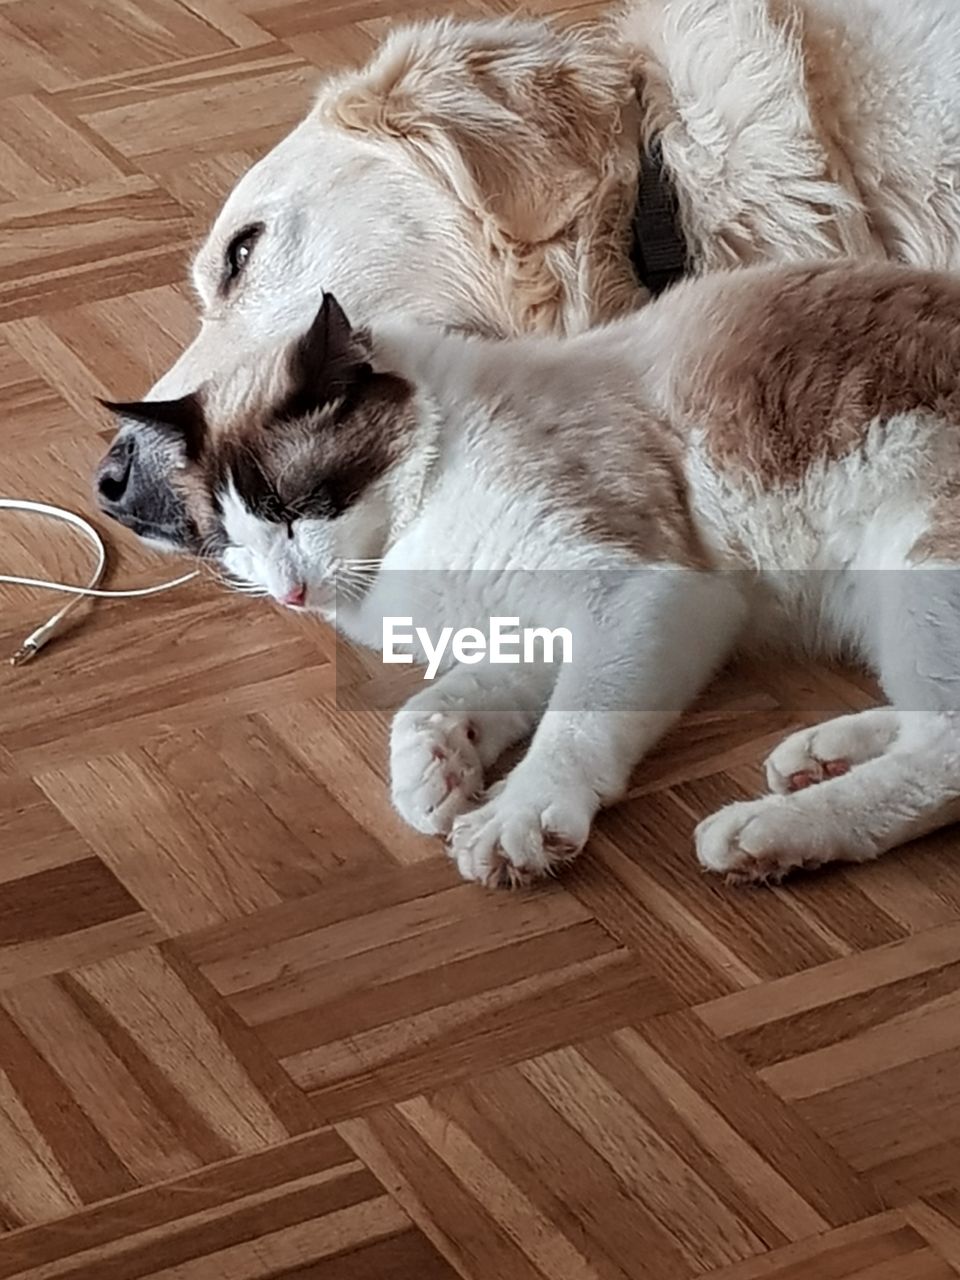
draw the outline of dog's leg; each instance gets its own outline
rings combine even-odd
[[[543,667],[456,666],[402,706],[393,721],[390,744],[392,801],[398,812],[411,826],[427,834],[448,834],[455,818],[473,807],[483,790],[485,771],[494,765],[501,755],[531,732],[548,699],[554,674]]]
[[[496,886],[518,885],[549,872],[576,855],[585,844],[596,810],[622,796],[634,766],[689,704],[733,648],[747,610],[732,577],[665,568],[625,576],[608,594],[589,628],[592,647],[561,670],[527,755],[479,808],[456,818],[450,848],[464,877]]]
[[[701,865],[738,882],[777,881],[794,868],[819,866],[832,861],[863,862],[960,818],[960,570],[951,568],[875,571],[864,579],[872,656],[892,706],[840,718],[787,739],[768,760],[768,776],[777,794],[758,801],[732,804],[699,825],[695,839]]]

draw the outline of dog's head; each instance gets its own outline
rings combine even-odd
[[[628,262],[629,229],[637,178],[637,125],[632,85],[624,57],[602,37],[558,32],[546,24],[509,21],[459,24],[443,21],[396,31],[366,67],[328,80],[308,118],[245,175],[230,195],[194,264],[193,278],[201,309],[201,328],[194,342],[147,396],[160,406],[179,400],[266,343],[281,342],[308,323],[320,294],[333,290],[361,323],[397,311],[440,325],[503,335],[534,331],[573,332],[633,307],[642,299]],[[190,463],[184,434],[125,419],[97,473],[102,508],[141,535],[169,548],[196,549],[200,536],[175,478]]]

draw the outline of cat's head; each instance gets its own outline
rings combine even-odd
[[[106,404],[122,423],[117,437],[97,470],[97,492],[101,509],[148,541],[184,547],[220,562],[231,576],[291,606],[330,610],[334,576],[344,564],[382,556],[389,523],[388,477],[408,451],[416,422],[415,391],[403,377],[373,368],[368,335],[352,329],[337,301],[327,293],[311,328],[296,340],[261,355],[178,400]],[[154,491],[148,481],[161,454],[174,479]]]

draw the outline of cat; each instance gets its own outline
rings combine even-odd
[[[769,796],[728,806],[699,825],[694,842],[702,866],[735,882],[764,882],[833,860],[864,861],[960,816],[960,545],[960,280],[908,267],[840,265],[747,268],[681,284],[640,312],[574,338],[532,337],[498,342],[398,320],[354,330],[333,296],[325,295],[311,329],[178,400],[110,406],[147,446],[179,460],[177,484],[197,538],[235,580],[296,609],[318,612],[359,643],[379,647],[385,616],[406,615],[435,629],[498,615],[569,627],[580,648],[572,664],[447,662],[440,675],[399,710],[390,745],[393,802],[417,830],[446,836],[463,877],[493,886],[522,884],[556,870],[584,848],[597,810],[622,796],[632,771],[737,648],[758,645],[848,654],[875,671],[891,703],[790,735],[767,760]],[[102,506],[122,520],[123,444],[105,458],[99,479]],[[485,791],[485,779],[506,750],[532,734],[526,753],[503,780]]]

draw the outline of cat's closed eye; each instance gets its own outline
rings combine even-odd
[[[318,487],[294,504],[295,514],[303,518],[318,520],[326,520],[333,519],[338,513],[337,506],[328,490],[323,487]]]

